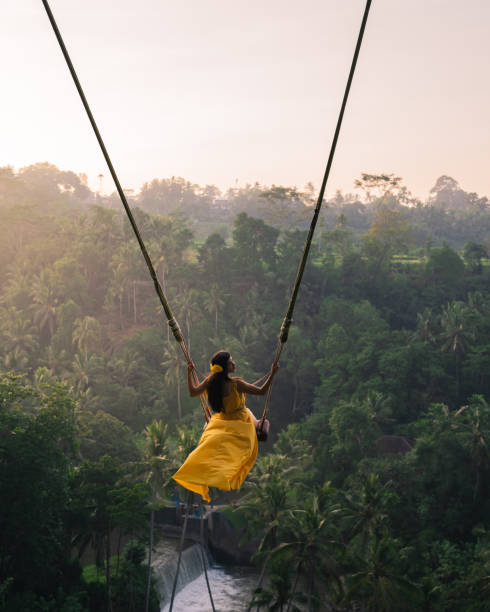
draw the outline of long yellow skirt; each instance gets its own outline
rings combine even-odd
[[[246,407],[232,418],[219,413],[213,415],[203,433],[199,443],[173,477],[175,481],[187,489],[200,494],[205,501],[210,502],[209,487],[215,487],[222,490],[239,489],[256,460],[258,449],[257,437],[251,412]]]

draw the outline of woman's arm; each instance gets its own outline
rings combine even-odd
[[[188,385],[189,393],[191,397],[195,397],[201,395],[206,390],[209,379],[212,374],[206,377],[202,382],[198,383],[194,383],[193,371],[195,371],[195,367],[193,363],[187,363],[187,381]]]
[[[279,366],[276,362],[272,367],[270,372],[267,378],[261,386],[258,386],[247,382],[240,378],[236,379],[237,386],[237,390],[240,392],[252,395],[265,395],[269,388],[272,383],[273,379],[279,368]]]

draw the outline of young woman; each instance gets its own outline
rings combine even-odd
[[[187,378],[189,391],[191,398],[206,393],[211,407],[214,413],[206,427],[196,448],[188,457],[185,462],[172,478],[187,489],[200,494],[205,501],[210,502],[209,486],[224,490],[239,489],[256,460],[258,447],[255,425],[257,421],[251,412],[245,405],[245,394],[265,395],[279,367],[274,365],[262,386],[257,386],[246,382],[240,378],[228,376],[235,371],[235,363],[228,351],[219,351],[212,357],[210,365],[211,372],[201,383],[195,384],[192,377],[193,365],[189,365]]]

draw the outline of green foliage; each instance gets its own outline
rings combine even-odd
[[[114,558],[112,563],[111,578],[112,590],[111,607],[114,612],[135,612],[144,608],[146,588],[146,569],[144,565],[145,553],[144,546],[139,543],[129,543],[124,550],[121,563],[117,566]],[[90,601],[90,610],[106,610],[103,594],[105,577],[100,573],[95,565],[89,565],[84,568],[83,576],[87,584]],[[157,612],[160,608],[155,589],[153,588],[151,594],[149,612]]]
[[[463,256],[465,261],[470,268],[473,273],[481,274],[482,270],[482,261],[484,258],[488,258],[488,252],[484,245],[480,244],[470,241],[464,247]]]
[[[146,592],[146,568],[144,563],[145,555],[144,547],[140,544],[132,544],[125,548],[123,561],[118,572],[114,577],[113,584],[114,593],[112,603],[114,612],[135,612],[142,609],[144,605]],[[156,590],[152,587],[148,611],[151,612],[157,612],[161,609],[157,597]]]
[[[488,608],[490,571],[488,563],[490,343],[488,241],[490,218],[488,199],[463,191],[452,177],[440,177],[425,204],[414,199],[397,175],[363,175],[357,184],[365,198],[336,193],[319,220],[323,234],[314,242],[270,407],[274,445],[266,446],[236,503],[236,520],[262,541],[258,562],[267,563],[269,580],[255,595],[262,607],[325,609],[405,610],[410,609],[480,611]],[[110,592],[113,609],[142,608],[147,574],[135,542],[147,537],[147,519],[164,499],[171,473],[196,445],[203,425],[199,405],[185,394],[185,364],[163,322],[152,284],[128,223],[112,199],[90,193],[83,178],[44,163],[19,170],[0,169],[0,362],[4,368],[27,374],[0,378],[0,482],[1,492],[0,603],[8,610],[106,610]],[[133,197],[135,217],[198,368],[206,373],[211,352],[225,347],[232,351],[242,376],[252,381],[267,371],[300,256],[314,195],[311,188],[251,185],[221,193],[213,186],[201,187],[176,177],[152,181]],[[85,581],[69,554],[72,546],[95,559],[97,581]],[[134,552],[122,557],[118,535],[132,539]],[[249,397],[249,406],[259,413],[263,404]]]
[[[5,585],[2,598],[10,600],[10,592],[19,610],[29,609],[26,597],[32,597],[33,602],[39,595],[49,600],[57,591],[61,578],[66,584],[69,580],[69,558],[67,554],[67,526],[65,521],[70,497],[69,484],[69,456],[75,449],[74,405],[63,386],[44,387],[42,395],[18,378],[2,375],[0,385],[0,488],[2,499],[0,510],[0,583]],[[18,599],[16,593],[25,593],[24,600]]]
[[[430,283],[430,291],[436,295],[440,300],[443,295],[453,299],[457,298],[461,295],[464,277],[464,263],[458,254],[448,246],[445,245],[441,247],[432,249],[428,258],[425,271],[428,285]]]
[[[136,461],[139,455],[133,434],[130,429],[115,417],[102,411],[97,411],[95,414],[90,412],[81,412],[78,417],[80,441],[80,451],[83,458],[92,461],[98,461],[103,455],[108,455],[118,459],[122,462]]]

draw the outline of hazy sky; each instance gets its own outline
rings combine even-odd
[[[308,181],[320,185],[364,8],[365,0],[50,0],[52,8],[123,187],[138,190],[145,181],[176,175],[202,185],[214,183],[222,188],[252,182],[302,186]],[[486,0],[374,0],[329,183],[328,195],[339,189],[350,192],[361,171],[397,173],[417,196],[425,198],[439,175],[450,174],[467,190],[490,196],[490,35],[490,2]],[[46,160],[65,170],[88,173],[90,187],[98,187],[97,174],[104,173],[103,192],[113,192],[111,180],[40,0],[0,0],[1,105],[0,132],[0,164],[18,167]]]

